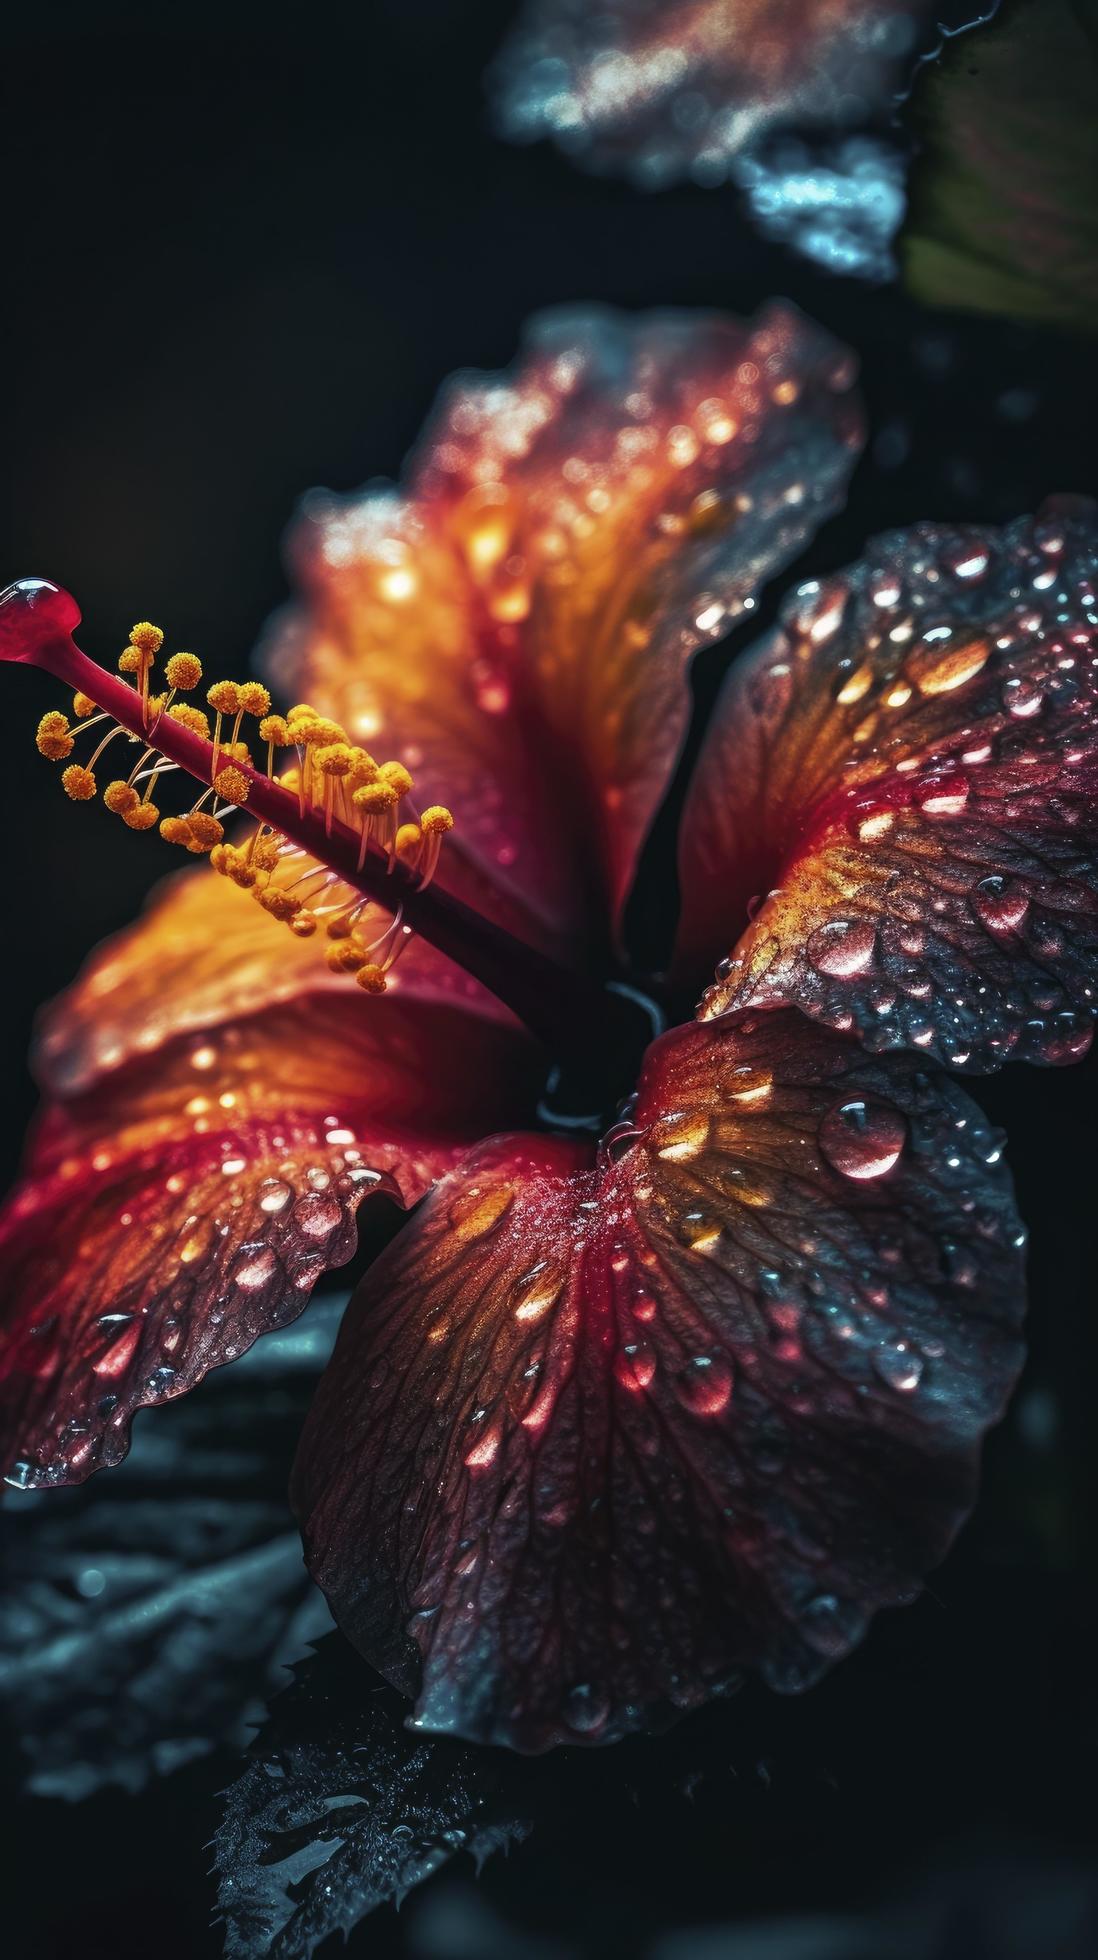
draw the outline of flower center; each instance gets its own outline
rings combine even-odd
[[[38,666],[74,690],[75,724],[60,710],[46,713],[38,726],[37,747],[48,759],[66,762],[61,781],[70,799],[87,802],[99,794],[99,759],[120,738],[140,752],[131,770],[106,782],[102,803],[134,831],[158,828],[163,840],[202,856],[299,937],[318,935],[332,970],[346,973],[369,994],[384,992],[391,967],[415,931],[487,986],[557,1052],[574,1045],[577,1026],[591,1042],[617,1007],[596,981],[563,968],[432,884],[442,845],[455,820],[442,804],[416,811],[412,777],[400,761],[377,762],[336,724],[304,703],[279,716],[261,683],[218,681],[206,689],[207,712],[185,699],[203,680],[201,662],[191,653],[173,653],[164,666],[162,687],[152,678],[164,635],[147,620],[134,626],[115,675],[90,660],[70,637],[81,616],[71,596],[45,580],[23,580],[0,594],[0,659]],[[164,817],[153,798],[159,784],[180,771],[198,780],[200,793],[188,809]],[[254,819],[250,834],[238,842],[226,841],[223,820],[240,812]],[[98,731],[86,762],[70,761],[77,739]],[[257,733],[266,761],[257,767],[241,731]]]

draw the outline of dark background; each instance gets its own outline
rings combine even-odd
[[[797,571],[811,573],[856,557],[868,533],[925,517],[1001,522],[1055,490],[1096,491],[1092,347],[1015,325],[924,312],[899,293],[817,274],[747,231],[731,193],[683,189],[652,198],[581,175],[549,149],[511,150],[492,138],[480,78],[513,12],[507,0],[377,0],[353,10],[315,4],[286,21],[243,0],[195,0],[173,23],[151,26],[148,5],[41,6],[5,27],[0,95],[5,211],[3,472],[0,583],[33,572],[69,585],[83,609],[86,650],[111,656],[135,617],[151,616],[216,671],[240,671],[268,612],[286,596],[278,537],[301,491],[396,472],[441,379],[456,366],[505,364],[532,309],[568,299],[752,309],[773,293],[791,297],[859,349],[874,438],[844,513],[821,533]],[[1032,1227],[1032,1362],[1010,1418],[993,1440],[981,1510],[919,1606],[881,1621],[860,1653],[804,1701],[753,1695],[685,1725],[686,1743],[625,1746],[481,1882],[443,1873],[395,1919],[387,1909],[357,1934],[352,1950],[450,1960],[516,1952],[628,1954],[655,1940],[662,1960],[699,1956],[1098,1953],[1098,1907],[1090,1868],[1097,1731],[1093,1595],[1097,1062],[1069,1072],[1018,1071],[976,1092],[1008,1127],[1022,1208]],[[214,1955],[206,1844],[233,1764],[227,1755],[185,1770],[141,1799],[102,1796],[79,1808],[8,1796],[12,1960],[67,1953]],[[33,1092],[24,1061],[34,1012],[105,932],[124,923],[165,865],[158,847],[67,803],[33,747],[33,722],[48,704],[38,675],[5,670],[3,1183],[13,1174]],[[703,708],[728,650],[704,658],[697,688]],[[707,1946],[690,1928],[737,1924]]]

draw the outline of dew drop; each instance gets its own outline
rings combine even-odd
[[[275,1253],[270,1247],[261,1244],[244,1246],[230,1275],[233,1284],[251,1291],[259,1290],[270,1282],[279,1270],[279,1262]]]
[[[728,1404],[732,1392],[733,1376],[731,1366],[721,1357],[695,1356],[678,1375],[675,1382],[675,1392],[681,1403],[694,1414],[711,1416],[721,1413]]]
[[[801,1613],[800,1626],[805,1638],[819,1652],[837,1657],[845,1653],[860,1639],[865,1627],[865,1615],[854,1605],[831,1594],[821,1594],[810,1600]]]
[[[258,1201],[260,1208],[268,1214],[276,1214],[282,1211],[293,1195],[290,1185],[276,1179],[267,1179],[259,1187]]]
[[[298,1230],[312,1238],[327,1238],[338,1228],[342,1217],[341,1207],[336,1199],[318,1193],[302,1196],[294,1206],[293,1221]]]
[[[578,1734],[592,1734],[603,1727],[609,1714],[610,1708],[609,1698],[604,1692],[589,1684],[578,1684],[569,1691],[564,1702],[564,1718],[568,1727]]]
[[[835,1105],[823,1119],[819,1132],[820,1147],[833,1168],[845,1176],[857,1180],[873,1179],[888,1172],[898,1161],[906,1141],[907,1127],[903,1115],[892,1106],[869,1099],[855,1098]]]
[[[449,1216],[450,1223],[462,1239],[471,1239],[484,1235],[498,1224],[509,1210],[514,1198],[513,1188],[505,1183],[485,1188],[477,1184],[460,1195],[450,1207]]]
[[[1002,931],[1016,930],[1022,923],[1029,909],[1029,898],[1022,887],[999,875],[989,875],[976,885],[973,895],[973,905],[979,917],[991,930]]]
[[[956,645],[939,641],[919,642],[912,647],[904,663],[904,672],[923,696],[933,696],[951,691],[963,685],[982,671],[990,654],[990,642],[980,639],[975,639]]]
[[[639,1391],[646,1389],[654,1379],[657,1365],[655,1353],[647,1342],[641,1341],[627,1344],[619,1349],[614,1359],[614,1373],[619,1383],[628,1390]]]
[[[865,971],[872,962],[876,947],[876,930],[868,921],[833,920],[817,928],[808,940],[807,951],[812,964],[822,973],[837,977],[849,977]]]
[[[921,1379],[924,1365],[921,1357],[905,1348],[886,1346],[873,1351],[872,1364],[879,1376],[889,1387],[904,1393],[911,1393],[917,1388]]]

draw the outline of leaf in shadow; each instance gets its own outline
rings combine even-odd
[[[226,1925],[225,1960],[305,1960],[336,1929],[346,1934],[377,1905],[400,1899],[459,1850],[471,1852],[479,1867],[492,1852],[524,1839],[530,1827],[522,1812],[523,1769],[501,1753],[449,1740],[426,1740],[403,1727],[410,1704],[372,1672],[339,1634],[330,1634],[296,1670],[293,1684],[276,1698],[240,1778],[227,1793],[224,1819],[214,1839],[220,1903]]]
[[[915,92],[910,119],[922,147],[911,172],[908,218],[900,238],[900,255],[907,286],[918,299],[931,304],[986,311],[1093,332],[1098,314],[1098,216],[1093,189],[1098,181],[1098,0],[1005,0],[999,14],[977,34],[949,39],[936,62],[926,67]]]
[[[305,1409],[330,1348],[344,1301],[317,1301],[304,1321],[258,1344],[230,1370],[212,1374],[202,1388],[140,1424],[127,1462],[74,1490],[6,1494],[0,1514],[0,1701],[26,1757],[28,1789],[37,1795],[78,1799],[112,1783],[131,1791],[226,1742],[241,1747],[292,1663],[332,1624],[323,1599],[308,1577],[285,1497],[287,1472]]]

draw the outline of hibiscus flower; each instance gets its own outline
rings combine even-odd
[[[747,327],[709,316],[546,316],[511,375],[452,382],[400,490],[307,499],[292,550],[305,597],[274,628],[267,669],[305,700],[279,717],[260,683],[215,683],[205,712],[176,697],[199,683],[199,662],[176,654],[157,683],[158,631],[142,621],[113,676],[75,646],[76,604],[43,580],[12,587],[0,604],[0,657],[38,663],[76,691],[75,713],[141,745],[136,766],[103,791],[108,809],[215,862],[179,878],[46,1017],[38,1054],[48,1099],[0,1230],[6,1285],[0,1412],[12,1482],[72,1482],[123,1456],[134,1411],[182,1392],[303,1308],[319,1275],[350,1257],[360,1199],[379,1190],[414,1213],[357,1292],[303,1436],[292,1488],[310,1566],[349,1637],[414,1701],[413,1723],[536,1751],[560,1741],[605,1742],[729,1690],[748,1666],[782,1690],[805,1687],[941,1558],[972,1501],[979,1448],[1020,1366],[1021,1235],[998,1134],[939,1064],[988,1069],[1012,1052],[1065,1061],[1085,1045],[1094,982],[1094,512],[1064,504],[997,534],[925,526],[883,542],[849,575],[795,592],[775,633],[734,668],[695,773],[680,833],[683,915],[670,980],[660,989],[630,969],[621,925],[643,845],[676,764],[689,718],[689,657],[734,620],[840,498],[861,437],[848,356],[791,309],[774,306]],[[78,801],[98,790],[67,716],[51,710],[38,734]],[[153,789],[181,769],[203,786],[192,812],[160,819]],[[239,737],[257,715],[265,770]]]

